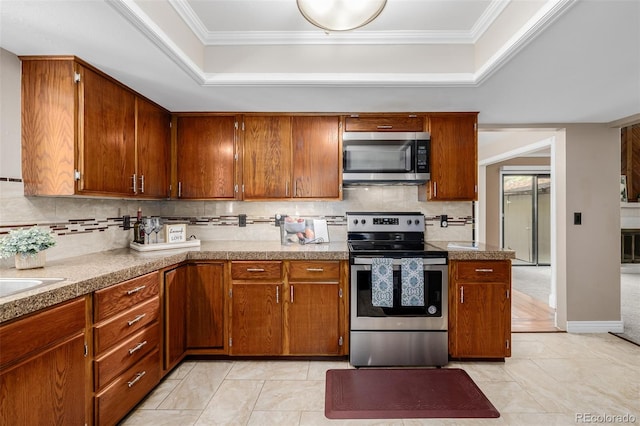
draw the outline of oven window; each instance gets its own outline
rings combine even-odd
[[[372,301],[372,275],[370,270],[361,270],[356,272],[357,276],[357,295],[351,295],[357,297],[357,317],[381,317],[394,316],[417,317],[442,317],[442,290],[443,276],[442,271],[432,270],[424,270],[425,301],[424,306],[414,307],[401,306],[401,281],[400,270],[394,270],[393,277],[393,307],[383,307],[373,306]]]

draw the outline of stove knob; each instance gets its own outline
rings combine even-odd
[[[417,219],[413,222],[415,222],[415,225],[419,225],[420,224],[420,220],[418,219]]]
[[[409,219],[407,221],[407,225],[411,225],[412,221],[413,220]]]
[[[353,221],[354,225],[357,225],[359,221],[357,220],[359,219],[354,219]]]
[[[366,223],[366,219],[362,219],[361,222],[362,225],[365,225]]]

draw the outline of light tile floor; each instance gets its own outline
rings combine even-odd
[[[448,367],[464,368],[502,415],[497,419],[427,419],[338,421],[325,419],[324,412],[325,371],[334,368],[350,368],[347,361],[184,361],[123,421],[123,425],[164,425],[175,426],[198,425],[323,425],[328,424],[375,425],[573,425],[587,422],[588,416],[591,423],[621,423],[640,424],[640,347],[609,334],[519,333],[513,335],[512,357],[502,363],[488,362],[450,363]],[[594,416],[628,416],[618,418]]]

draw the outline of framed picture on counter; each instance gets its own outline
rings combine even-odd
[[[165,224],[165,242],[170,243],[184,242],[187,240],[186,231],[186,224]]]

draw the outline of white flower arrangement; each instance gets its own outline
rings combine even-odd
[[[8,258],[17,254],[34,256],[39,252],[54,246],[56,242],[51,232],[34,226],[34,227],[27,229],[11,230],[7,236],[0,240],[0,258]]]

